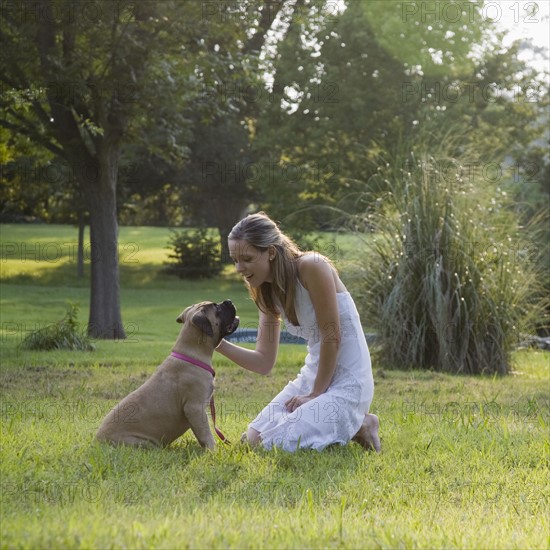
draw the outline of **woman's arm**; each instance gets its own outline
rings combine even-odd
[[[340,345],[340,327],[336,293],[336,283],[334,271],[331,265],[317,255],[304,255],[300,262],[299,271],[303,286],[308,290],[315,312],[320,334],[320,356],[317,374],[312,391],[306,396],[297,396],[291,399],[286,405],[291,412],[304,403],[324,393],[328,388],[332,380],[336,366],[337,355]]]
[[[280,332],[280,321],[275,316],[260,311],[258,331],[258,336],[254,350],[241,347],[223,339],[216,349],[220,353],[243,368],[264,375],[269,374],[274,366],[278,352]]]

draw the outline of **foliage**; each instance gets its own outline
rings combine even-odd
[[[50,97],[57,103],[72,101],[69,123],[76,144],[79,133],[88,148],[104,141],[106,134],[92,100],[94,90],[99,102],[115,97],[119,101],[105,101],[104,109],[117,107],[123,132],[117,189],[118,211],[121,223],[164,225],[207,225],[218,228],[223,237],[251,202],[280,219],[315,204],[361,211],[364,183],[376,170],[375,159],[381,151],[390,153],[401,137],[413,135],[418,126],[460,126],[466,145],[475,144],[478,162],[500,162],[503,156],[513,157],[522,173],[541,160],[545,152],[524,156],[529,144],[536,140],[547,120],[544,78],[520,59],[525,41],[503,49],[501,37],[480,2],[469,5],[454,19],[456,4],[433,5],[436,15],[424,4],[378,0],[330,2],[250,0],[223,3],[167,2],[121,5],[97,1],[98,19],[90,26],[93,10],[65,11],[55,2],[51,22],[57,33],[54,73],[45,75],[33,46],[36,24],[46,13],[46,7],[23,29],[13,23],[21,12],[10,5],[6,11],[6,37],[3,104],[9,129],[22,117],[26,124],[11,132],[10,142],[36,128],[37,149],[49,135],[51,114]],[[8,183],[0,194],[11,217],[20,212],[53,221],[74,222],[69,206],[75,201],[75,174],[88,160],[62,159],[67,171],[54,184],[42,176],[36,181],[17,181],[17,157],[4,172]],[[295,218],[300,228],[319,229],[339,223],[326,209]],[[517,199],[541,202],[541,194],[532,181],[521,181]],[[62,44],[69,53],[67,60],[61,53]],[[547,169],[539,171],[548,183]],[[31,46],[19,49],[19,41]]]
[[[21,343],[21,348],[25,350],[36,350],[40,351],[61,350],[63,349],[77,351],[93,351],[95,348],[81,328],[80,324],[77,320],[79,308],[77,304],[72,303],[68,307],[64,318],[52,324],[46,326],[30,333],[25,337]]]
[[[465,148],[473,153],[470,163],[478,165],[494,161],[505,173],[504,158],[519,165],[523,173],[527,167],[522,157],[528,145],[542,136],[547,122],[548,95],[545,91],[544,76],[521,60],[520,50],[529,46],[518,41],[504,50],[500,35],[492,22],[479,14],[483,4],[471,4],[455,23],[444,17],[421,16],[427,4],[382,1],[356,2],[352,0],[339,4],[346,9],[327,18],[316,13],[308,18],[294,18],[286,35],[270,53],[274,100],[269,103],[259,121],[254,147],[260,162],[273,167],[269,177],[257,183],[262,192],[261,208],[280,218],[317,204],[360,213],[364,208],[365,184],[377,170],[376,160],[380,154],[395,155],[396,145],[407,139],[415,139],[419,129],[431,129],[443,140],[441,129],[453,127],[462,140],[452,154],[463,157]],[[338,218],[325,209],[310,215],[313,229]],[[434,4],[433,10],[446,10],[451,4]],[[534,185],[530,180],[522,186],[523,193]],[[304,216],[297,216],[298,226],[302,226]]]
[[[175,261],[166,268],[167,272],[178,276],[183,279],[211,278],[218,275],[221,271],[223,267],[221,260],[221,248],[219,238],[212,236],[207,228],[200,228],[195,230],[187,230],[178,232],[174,231],[169,244],[174,251],[168,255]]]
[[[359,220],[376,232],[369,243],[357,289],[366,310],[366,319],[377,326],[385,361],[401,368],[424,368],[457,373],[507,373],[510,369],[510,353],[522,330],[530,329],[541,313],[540,295],[528,236],[521,232],[508,208],[506,193],[485,181],[463,179],[461,161],[445,155],[451,138],[431,155],[418,143],[405,161],[396,159],[382,167],[372,183],[391,189],[378,203],[378,208]]]
[[[257,182],[265,178],[266,170],[257,160],[252,144],[256,133],[258,119],[265,109],[266,95],[262,54],[276,21],[294,12],[297,7],[287,0],[243,0],[237,3],[222,3],[218,6],[226,24],[233,34],[232,40],[222,37],[200,43],[204,54],[198,61],[194,76],[204,93],[186,111],[192,126],[193,137],[190,143],[190,157],[180,175],[181,201],[189,206],[190,216],[187,222],[192,225],[205,225],[217,228],[220,235],[223,260],[227,262],[229,258],[227,235],[249,205],[257,200],[259,193]],[[279,28],[278,34],[281,39],[286,33]]]
[[[465,74],[472,74],[475,64],[472,54],[476,45],[481,44],[486,40],[486,31],[492,27],[490,18],[483,15],[483,2],[472,2],[467,5],[455,5],[449,10],[447,6],[436,5],[431,15],[426,15],[431,7],[409,2],[393,2],[389,4],[382,0],[361,3],[361,10],[366,16],[378,43],[390,55],[412,70],[438,77],[444,76],[461,77]],[[347,5],[354,4],[352,0]]]

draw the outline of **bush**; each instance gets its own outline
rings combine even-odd
[[[176,275],[183,279],[192,279],[211,278],[217,276],[222,270],[223,266],[221,260],[221,247],[220,240],[210,235],[208,229],[203,228],[195,230],[187,230],[178,232],[174,231],[169,243],[169,247],[174,251],[168,256],[175,261],[167,265],[166,272]]]
[[[22,348],[28,350],[37,350],[44,351],[64,349],[79,351],[91,351],[95,349],[86,335],[79,332],[79,324],[77,319],[79,308],[77,304],[70,304],[67,309],[65,316],[62,320],[35,331],[27,335],[21,344]]]
[[[372,228],[374,234],[366,241],[367,257],[356,272],[355,294],[364,307],[365,322],[377,326],[382,358],[398,368],[425,368],[456,373],[508,373],[510,366],[510,350],[538,313],[536,274],[532,268],[530,242],[520,231],[510,211],[506,207],[506,195],[497,188],[488,190],[486,182],[447,181],[437,169],[442,160],[425,155],[419,158],[411,155],[406,163],[397,161],[381,168],[378,176],[387,192],[377,203],[377,208],[357,224]]]

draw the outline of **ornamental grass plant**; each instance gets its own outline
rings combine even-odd
[[[528,332],[541,313],[542,305],[531,241],[518,224],[508,203],[507,193],[487,178],[488,171],[467,169],[468,159],[458,160],[448,155],[443,143],[435,154],[412,152],[380,167],[369,183],[369,189],[379,192],[373,208],[358,221],[372,233],[365,241],[365,255],[353,278],[354,292],[362,306],[365,322],[376,327],[382,357],[385,363],[400,368],[422,368],[445,372],[476,374],[507,374],[510,370],[510,353],[524,332]]]

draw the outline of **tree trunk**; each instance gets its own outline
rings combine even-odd
[[[118,163],[118,147],[106,141],[101,147],[97,157],[99,175],[96,184],[88,187],[88,204],[90,216],[91,270],[91,287],[90,310],[88,329],[88,335],[93,338],[110,339],[122,339],[126,337],[120,314],[118,251],[118,228],[116,206],[116,187]]]
[[[77,278],[84,278],[84,245],[85,223],[85,218],[84,213],[81,208],[78,213],[78,240],[77,263]]]

